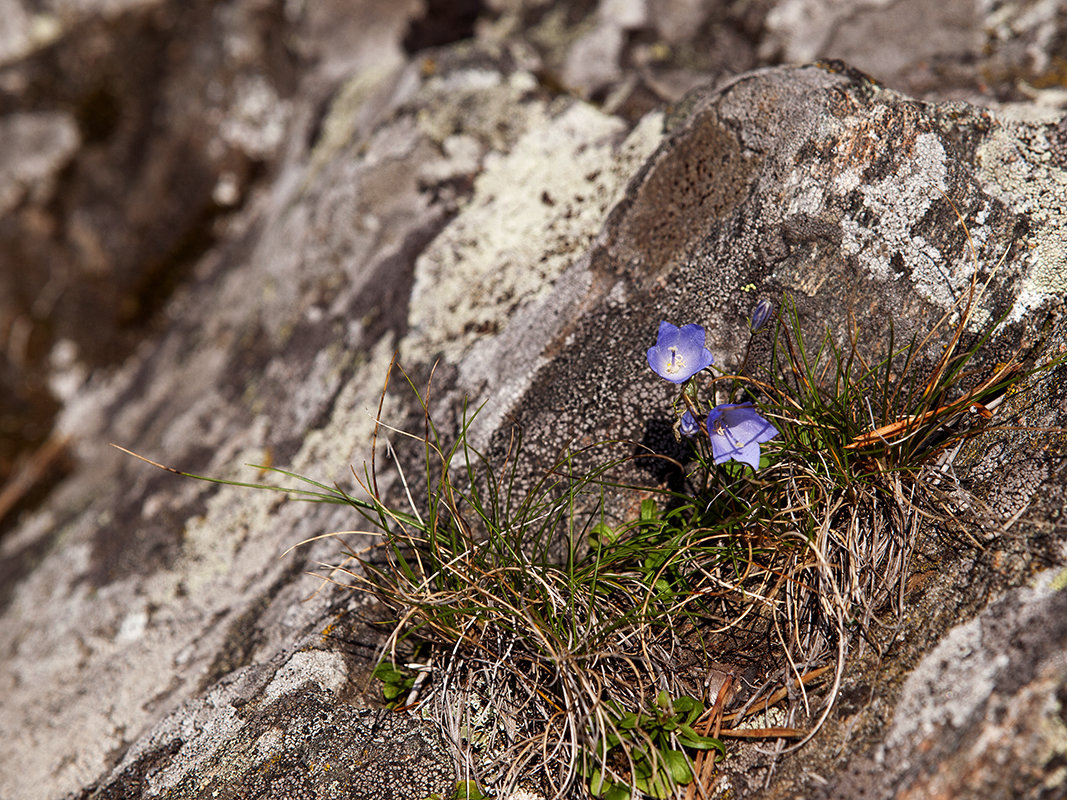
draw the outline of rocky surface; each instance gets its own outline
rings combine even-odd
[[[419,797],[450,793],[457,777],[438,732],[413,718],[370,711],[368,674],[380,637],[365,599],[304,574],[339,553],[332,539],[278,557],[299,540],[360,525],[349,510],[177,479],[106,447],[112,440],[191,472],[258,481],[263,462],[351,487],[349,468],[367,459],[379,394],[394,352],[422,383],[438,362],[431,405],[444,417],[466,395],[486,405],[473,438],[490,448],[503,420],[519,420],[537,458],[578,437],[622,436],[655,444],[665,437],[668,391],[648,378],[642,357],[659,319],[700,320],[729,365],[756,298],[795,295],[806,331],[857,329],[875,353],[894,319],[898,338],[929,329],[977,277],[990,283],[975,320],[1005,322],[983,356],[986,368],[1022,346],[1037,364],[1066,351],[1060,299],[1067,285],[1067,118],[1060,109],[1066,24],[1055,3],[781,2],[422,3],[102,2],[31,4],[0,1],[0,312],[6,428],[22,443],[66,442],[70,473],[44,497],[20,489],[0,540],[0,797]],[[1034,376],[996,412],[1003,429],[961,454],[958,469],[990,507],[982,548],[917,562],[905,628],[882,659],[862,659],[825,731],[796,755],[777,762],[747,750],[728,778],[738,796],[1054,796],[1063,781],[1063,542],[1064,371],[1059,366]],[[387,420],[411,419],[411,395],[393,391],[384,407]],[[838,61],[797,68],[769,64],[844,56],[877,81]],[[14,449],[4,454],[6,475],[32,464]],[[346,539],[357,550],[374,540],[357,532]]]
[[[819,794],[828,798],[853,796],[1035,798],[1061,795],[1067,780],[1063,748],[1065,667],[1062,654],[1067,643],[1064,570],[1048,570],[1026,587],[1015,590],[995,601],[977,617],[952,629],[915,668],[904,683],[894,711],[893,723],[870,759],[856,759]]]

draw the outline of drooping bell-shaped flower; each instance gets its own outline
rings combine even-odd
[[[691,412],[687,410],[683,414],[680,420],[679,427],[679,432],[685,437],[690,438],[696,435],[700,429],[697,421]]]
[[[702,326],[695,324],[689,324],[679,327],[662,320],[659,327],[657,344],[646,352],[649,365],[654,372],[669,381],[678,384],[683,383],[698,372],[712,364],[713,360],[711,352],[704,345],[706,332]]]
[[[720,464],[731,459],[748,464],[754,469],[758,468],[760,456],[760,444],[775,438],[779,432],[771,423],[755,411],[751,402],[740,404],[724,404],[717,406],[710,411],[707,420],[707,430],[711,442],[714,464]]]

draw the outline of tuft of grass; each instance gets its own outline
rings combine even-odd
[[[969,314],[959,313],[950,344],[932,364],[921,357],[936,332],[872,362],[863,358],[854,333],[843,347],[827,332],[812,346],[804,336],[795,306],[786,298],[776,318],[770,361],[761,377],[718,375],[705,388],[732,401],[753,400],[780,429],[780,438],[768,444],[758,472],[738,465],[715,467],[706,440],[696,440],[683,493],[629,484],[616,478],[635,456],[615,441],[564,453],[528,487],[517,472],[522,442],[517,428],[501,464],[495,464],[466,441],[474,413],[466,407],[456,436],[447,440],[429,415],[427,402],[408,381],[425,413],[422,472],[418,492],[401,476],[412,507],[400,516],[375,491],[373,474],[363,476],[386,540],[374,558],[349,554],[359,568],[343,568],[350,580],[396,609],[398,620],[383,651],[386,662],[395,663],[406,641],[430,646],[433,680],[411,703],[444,726],[470,777],[492,792],[526,784],[562,798],[581,784],[593,797],[674,797],[690,786],[707,795],[715,764],[700,755],[704,749],[723,753],[722,736],[759,736],[807,741],[829,713],[851,642],[901,615],[909,560],[920,524],[937,514],[936,461],[971,431],[962,417],[1000,395],[1019,371],[1013,362],[980,379],[966,371],[986,337],[957,352]],[[818,719],[806,727],[722,728],[728,696],[710,697],[683,677],[682,662],[704,675],[738,645],[758,653],[763,664],[779,664],[803,702],[806,685],[834,674]],[[618,497],[643,497],[633,518],[617,517]]]
[[[852,646],[879,640],[877,628],[894,626],[902,615],[908,566],[922,524],[946,520],[944,497],[954,486],[948,467],[959,444],[983,425],[1001,394],[1023,373],[1015,358],[982,375],[972,369],[993,328],[963,345],[980,288],[973,282],[969,293],[921,339],[915,339],[871,359],[858,344],[860,334],[805,336],[795,304],[785,297],[774,318],[769,361],[750,373],[747,347],[737,374],[717,374],[684,388],[677,411],[706,414],[700,392],[732,402],[752,402],[780,433],[764,446],[758,471],[740,464],[715,465],[707,437],[697,437],[686,463],[671,462],[685,474],[683,490],[637,485],[629,477],[634,459],[666,457],[618,440],[567,450],[539,474],[528,475],[517,426],[502,456],[494,460],[472,446],[468,435],[478,410],[464,405],[455,431],[440,428],[411,378],[403,375],[424,416],[421,434],[390,431],[417,444],[418,476],[389,445],[405,508],[378,487],[377,439],[385,429],[380,408],[370,464],[355,478],[369,500],[279,469],[270,470],[300,483],[296,488],[214,481],[290,493],[315,502],[348,503],[369,522],[379,544],[328,569],[326,579],[372,594],[396,612],[375,671],[387,703],[439,722],[459,759],[463,797],[500,794],[521,786],[555,797],[574,796],[577,787],[606,800],[710,796],[725,737],[764,738],[804,743],[816,733],[832,707]],[[783,724],[753,729],[745,721],[754,711],[787,702]],[[741,689],[740,672],[747,657],[767,679],[762,687]],[[949,345],[931,353],[946,330]],[[820,706],[808,694],[821,685]]]
[[[633,525],[608,526],[608,494],[636,490],[609,478],[628,458],[629,443],[607,442],[563,454],[529,486],[519,473],[521,434],[516,428],[502,463],[494,464],[466,441],[474,413],[465,411],[458,435],[447,441],[426,411],[421,491],[415,493],[400,472],[412,508],[399,517],[375,492],[376,479],[369,471],[362,480],[377,507],[377,525],[386,533],[383,545],[371,554],[346,554],[359,568],[341,567],[353,584],[370,591],[397,610],[398,620],[383,649],[385,662],[397,664],[406,642],[432,645],[435,680],[419,700],[421,712],[441,722],[470,776],[493,791],[526,784],[563,796],[581,781],[597,796],[616,797],[634,791],[666,798],[676,786],[693,780],[689,753],[722,744],[691,729],[695,711],[703,705],[677,691],[655,690],[671,677],[670,653],[649,646],[680,601],[666,585],[661,563],[632,558],[628,534],[658,537],[665,527],[650,499]],[[424,410],[429,403],[411,386]]]

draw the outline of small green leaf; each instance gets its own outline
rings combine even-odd
[[[658,518],[657,506],[655,500],[648,498],[641,502],[640,511],[640,522],[649,522],[654,521]]]
[[[655,771],[647,753],[635,749],[631,754],[633,766],[633,774],[636,781],[647,781],[653,777]]]
[[[385,683],[397,684],[403,681],[407,676],[404,672],[396,669],[384,661],[376,667],[373,673],[373,676]]]
[[[681,696],[673,701],[674,714],[684,716],[687,723],[690,723],[702,713],[703,713],[704,707],[700,701],[688,696]]]
[[[589,788],[589,793],[595,797],[601,797],[607,789],[607,784],[604,778],[603,772],[599,767],[595,767],[590,777]]]
[[[725,755],[725,747],[721,740],[711,737],[701,735],[696,733],[693,729],[685,725],[679,726],[678,737],[679,744],[690,749],[705,750],[716,749]]]
[[[595,797],[601,797],[605,800],[630,800],[631,793],[628,786],[605,777],[601,769],[598,767],[593,770],[589,785],[589,793]]]
[[[673,786],[669,779],[669,773],[658,772],[645,777],[635,777],[634,782],[635,787],[643,794],[658,800],[664,800],[672,794],[673,790]]]
[[[638,727],[639,723],[639,716],[635,713],[631,712],[620,717],[616,724],[617,727],[624,730],[629,730]]]
[[[614,544],[619,539],[619,533],[609,526],[603,523],[597,523],[589,533],[588,540],[591,547],[595,548],[599,546],[604,547]]]
[[[659,753],[660,758],[664,761],[668,768],[672,779],[677,784],[689,784],[693,779],[693,774],[689,764],[689,760],[682,751],[674,750],[664,750]]]

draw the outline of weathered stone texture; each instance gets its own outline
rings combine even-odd
[[[114,800],[147,797],[213,797],[241,800],[262,797],[351,799],[377,797],[399,800],[422,800],[435,794],[446,796],[456,787],[455,767],[439,735],[408,715],[354,708],[321,684],[320,671],[333,667],[337,689],[345,683],[344,669],[329,663],[330,655],[319,651],[297,652],[269,684],[263,685],[264,670],[251,670],[251,676],[240,671],[210,691],[201,702],[189,705],[129,751],[115,779],[98,788],[90,787],[77,796],[82,800]],[[278,689],[278,683],[290,684],[288,690]]]
[[[870,759],[858,759],[817,793],[816,797],[895,797],[912,799],[945,797],[1044,798],[1060,797],[1067,782],[1067,725],[1063,713],[1064,689],[1067,683],[1064,653],[1067,642],[1067,596],[1064,592],[1064,572],[1060,569],[1043,572],[1029,587],[1017,589],[998,599],[974,619],[951,630],[915,668],[902,687],[891,727]]]
[[[337,559],[339,542],[323,539],[279,559],[289,546],[328,531],[365,527],[351,510],[182,480],[107,448],[111,440],[188,471],[241,480],[271,479],[244,464],[269,463],[352,489],[350,469],[368,458],[380,391],[395,352],[421,385],[437,362],[430,407],[449,421],[465,395],[484,406],[471,440],[492,450],[506,420],[524,425],[531,463],[604,435],[669,447],[668,390],[648,377],[643,355],[660,319],[703,322],[719,364],[735,365],[755,300],[794,295],[805,331],[846,338],[854,322],[867,352],[885,345],[891,319],[898,341],[927,330],[978,281],[989,286],[977,304],[975,329],[1004,318],[978,368],[1039,344],[1031,363],[1046,364],[1066,351],[1060,305],[1066,284],[1067,124],[1051,93],[1064,22],[1043,3],[939,5],[912,49],[896,13],[912,4],[770,1],[736,4],[625,0],[563,4],[495,0],[434,24],[437,3],[94,2],[33,5],[0,0],[0,335],[4,386],[52,388],[75,467],[38,508],[22,514],[0,540],[0,798],[207,796],[423,797],[455,783],[448,756],[431,725],[367,710],[367,670],[379,641],[361,596],[310,579],[304,571]],[[1062,583],[1054,571],[969,618],[1048,561],[1063,562],[1063,365],[1027,378],[993,417],[1001,425],[957,462],[999,523],[981,534],[989,552],[920,565],[899,647],[855,677],[825,733],[767,779],[770,760],[750,750],[731,782],[739,796],[880,792],[1035,792],[1055,778],[1062,753]],[[813,26],[825,35],[805,57],[850,54],[893,88],[837,63],[739,72],[800,53],[802,32]],[[395,390],[384,401],[387,421],[419,420],[410,395]],[[872,31],[886,32],[897,53],[869,48]],[[356,551],[376,542],[370,532],[344,536]],[[969,690],[960,703],[938,698],[955,683]],[[953,33],[937,44],[938,19]]]

